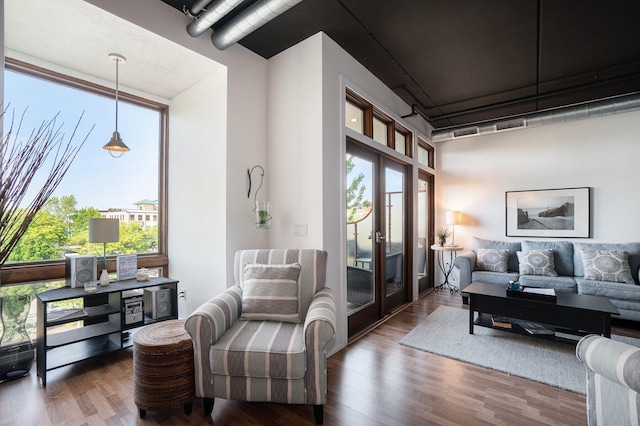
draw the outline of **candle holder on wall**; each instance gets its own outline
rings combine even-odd
[[[248,180],[248,189],[247,198],[250,198],[250,196],[252,185],[252,173],[256,168],[260,169],[260,184],[254,194],[254,211],[256,214],[256,221],[255,226],[259,229],[269,229],[270,227],[272,217],[270,213],[270,203],[267,201],[257,201],[257,194],[262,186],[265,172],[262,166],[257,165],[247,170]]]

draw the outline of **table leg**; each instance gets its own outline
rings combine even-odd
[[[474,334],[474,301],[473,296],[469,296],[469,334]]]
[[[459,291],[459,287],[454,285],[449,282],[449,278],[452,273],[454,265],[453,261],[455,257],[455,251],[449,251],[449,260],[450,261],[446,262],[444,256],[445,256],[444,251],[439,251],[437,254],[438,265],[440,269],[444,276],[444,280],[443,283],[435,287],[435,292],[444,288],[448,288],[451,294]]]

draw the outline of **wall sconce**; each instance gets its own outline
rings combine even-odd
[[[255,205],[254,210],[256,214],[256,228],[261,229],[269,229],[272,217],[270,214],[270,203],[267,201],[257,201],[257,194],[262,186],[265,172],[262,166],[257,165],[247,170],[248,182],[248,189],[247,198],[250,198],[250,196],[252,185],[252,173],[256,168],[260,168],[260,178],[261,176],[260,184],[254,194],[254,201]]]
[[[461,224],[461,212],[459,211],[446,211],[446,218],[445,223],[448,225],[452,225],[452,246],[455,246],[455,225],[457,225]]]
[[[122,140],[118,131],[118,93],[119,95],[118,86],[119,86],[118,73],[119,63],[127,61],[124,57],[118,54],[113,53],[109,54],[109,59],[113,60],[116,64],[116,79],[115,102],[115,129],[109,142],[103,146],[103,149],[107,150],[112,157],[117,158],[121,157],[126,152],[130,150],[126,144]]]

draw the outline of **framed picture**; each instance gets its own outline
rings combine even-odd
[[[586,187],[576,188],[518,191],[506,191],[506,235],[510,236],[590,238],[590,188]]]
[[[116,257],[117,265],[117,280],[120,281],[125,280],[132,279],[136,277],[137,267],[137,255],[133,254],[134,255],[121,255]]]

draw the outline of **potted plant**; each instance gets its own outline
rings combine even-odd
[[[448,237],[451,235],[447,227],[439,227],[436,232],[436,236],[438,240],[438,244],[441,246],[444,246]]]

